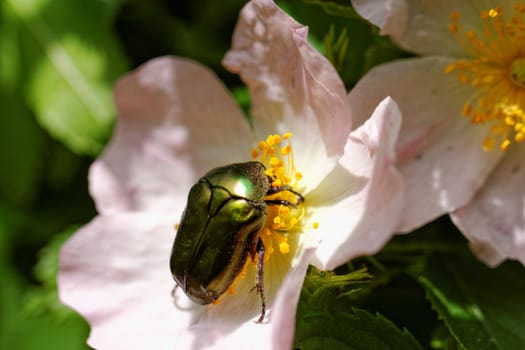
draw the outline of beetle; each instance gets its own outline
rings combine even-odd
[[[210,170],[189,190],[187,205],[182,215],[173,245],[170,260],[171,273],[176,283],[192,301],[203,305],[213,303],[230,287],[241,271],[249,256],[253,260],[258,252],[256,283],[255,288],[261,299],[261,314],[257,322],[261,323],[264,318],[266,305],[263,284],[263,271],[265,247],[260,237],[260,233],[265,224],[268,205],[284,205],[296,208],[305,198],[289,186],[271,186],[272,178],[265,174],[266,168],[261,162],[251,161],[223,166]],[[282,191],[289,191],[297,197],[296,203],[279,199],[265,199],[266,196]]]

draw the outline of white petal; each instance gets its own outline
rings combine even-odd
[[[321,241],[316,253],[315,265],[322,269],[332,269],[354,257],[377,252],[389,239],[394,233],[398,223],[403,202],[404,188],[403,181],[393,166],[394,158],[394,147],[398,134],[401,121],[401,116],[395,102],[388,97],[379,105],[369,121],[351,134],[345,149],[345,153],[340,161],[340,165],[307,200],[322,206],[313,210],[315,220],[321,222],[318,231]],[[339,193],[341,187],[346,189]]]
[[[239,74],[250,90],[252,98],[252,112],[256,133],[261,138],[265,138],[269,134],[292,132],[295,152],[295,162],[297,167],[304,175],[303,182],[309,188],[314,188],[335,165],[343,151],[346,140],[351,128],[351,119],[344,86],[336,71],[326,58],[324,57],[307,42],[307,28],[299,24],[269,0],[256,0],[250,2],[243,8],[234,34],[232,47],[223,60],[224,65],[230,70]],[[315,164],[315,171],[308,171],[309,164]]]
[[[171,332],[175,329],[182,328],[191,323],[194,312],[183,312],[175,306],[171,294],[174,284],[169,269],[169,258],[174,232],[173,224],[165,218],[139,214],[132,214],[115,217],[100,216],[84,227],[65,243],[60,253],[60,270],[58,276],[59,295],[62,301],[76,310],[90,322],[91,332],[88,343],[98,349],[174,349],[176,342]]]
[[[451,60],[435,57],[429,57],[398,61],[380,66],[368,73],[349,94],[353,115],[361,121],[376,100],[391,92],[403,115],[403,122],[397,146],[397,167],[405,178],[407,192],[403,212],[403,217],[399,227],[399,231],[410,231],[443,214],[456,209],[468,203],[483,183],[501,156],[501,152],[483,152],[482,143],[488,131],[485,126],[473,125],[465,118],[460,115],[463,104],[468,98],[470,90],[459,83],[455,77],[444,74],[443,69]]]
[[[525,147],[521,144],[514,144],[505,154],[503,159],[471,202],[467,205],[452,213],[451,217],[454,222],[470,241],[473,250],[481,260],[491,266],[496,266],[507,258],[518,260],[525,265],[525,157]]]
[[[112,140],[102,155],[94,164],[90,172],[90,189],[100,213],[130,210],[146,210],[167,212],[179,216],[182,209],[176,205],[184,202],[190,186],[209,169],[216,166],[250,159],[251,133],[238,106],[222,84],[210,70],[198,64],[185,59],[169,57],[163,57],[151,61],[121,79],[116,85],[115,96],[118,113],[118,121]]]
[[[226,297],[221,304],[205,306],[198,305],[188,300],[179,288],[172,297],[174,284],[169,269],[170,250],[173,242],[174,228],[164,217],[133,213],[114,216],[99,216],[79,231],[63,246],[60,256],[60,271],[58,277],[59,294],[62,301],[76,310],[90,322],[91,332],[88,343],[98,349],[147,349],[203,348],[207,347],[229,349],[235,344],[245,343],[255,349],[270,349],[272,343],[284,344],[293,340],[294,313],[312,248],[301,251],[292,268],[288,265],[286,271],[278,271],[270,264],[265,264],[265,291],[267,295],[267,317],[263,325],[254,322],[261,309],[259,296],[252,291],[255,279],[252,272],[242,282],[247,286],[239,287],[235,295]],[[279,285],[274,285],[273,280],[277,278]],[[267,340],[252,343],[253,339]]]
[[[273,349],[278,350],[292,348],[295,331],[295,315],[301,289],[308,265],[314,249],[310,248],[302,251],[296,266],[288,272],[280,288],[275,301],[267,318],[263,323],[259,324],[251,320],[235,325],[227,324],[213,320],[206,320],[195,326],[200,336],[195,338],[191,346],[197,349],[209,348],[226,350],[231,349]],[[189,348],[183,344],[179,344],[181,348]]]
[[[395,40],[399,40],[406,31],[408,12],[406,0],[352,0],[352,4],[357,12],[363,17],[380,28],[380,34],[390,36]]]
[[[480,34],[484,31],[485,25],[480,17],[481,11],[496,7],[503,7],[505,13],[512,13],[513,2],[509,1],[485,0],[467,1],[445,0],[351,0],[358,13],[381,28],[381,34],[389,35],[398,44],[407,50],[423,55],[446,55],[465,58],[468,54],[447,27],[451,23],[450,16],[453,11],[457,11],[460,15],[460,23],[465,30],[473,30]]]

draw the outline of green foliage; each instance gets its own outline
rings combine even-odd
[[[416,339],[406,330],[401,330],[386,318],[378,314],[374,315],[362,309],[352,308],[345,312],[341,312],[336,309],[320,312],[313,308],[306,313],[303,306],[303,317],[297,320],[297,329],[294,348],[305,350],[312,349],[341,349],[368,350],[397,349],[401,350],[422,349]]]
[[[109,11],[110,2],[104,2],[84,0],[45,0],[23,1],[7,0],[2,3],[2,21],[4,25],[2,32],[2,40],[5,48],[2,71],[8,73],[5,84],[10,92],[16,91],[36,116],[39,123],[55,138],[61,141],[78,154],[97,154],[102,148],[109,134],[115,115],[112,99],[112,86],[116,78],[125,71],[126,65],[124,57],[115,38],[108,29]],[[81,16],[70,15],[77,13],[81,8]]]
[[[348,0],[303,0],[305,3],[312,4],[321,6],[324,11],[328,14],[332,16],[339,17],[343,17],[348,19],[352,19],[359,18],[358,14],[355,11]]]
[[[410,56],[394,44],[389,38],[379,36],[376,28],[358,16],[350,5],[350,1],[342,0],[327,1],[315,0],[289,0],[279,2],[282,8],[299,21],[309,27],[309,41],[332,62],[348,89],[352,87],[369,69],[378,64],[398,58]]]
[[[329,349],[333,348],[342,349],[422,349],[417,340],[405,329],[401,330],[391,321],[379,314],[374,315],[363,309],[358,309],[353,305],[365,298],[373,287],[370,283],[372,277],[365,267],[347,273],[337,274],[333,272],[323,272],[311,267],[305,280],[297,313],[297,328],[295,342],[295,347],[299,349]]]
[[[466,349],[486,350],[519,349],[525,345],[525,269],[517,263],[509,262],[495,269],[491,269],[483,265],[468,254],[456,255],[445,255],[441,254],[433,257],[428,262],[425,270],[419,278],[420,283],[425,287],[428,297],[439,316],[444,321],[451,333],[462,347]]]

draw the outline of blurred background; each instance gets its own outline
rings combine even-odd
[[[89,194],[87,178],[89,166],[101,151],[111,135],[116,116],[112,98],[112,86],[121,75],[154,57],[170,54],[192,58],[212,68],[231,90],[247,112],[250,98],[238,77],[227,72],[219,63],[230,45],[231,35],[244,0],[200,1],[158,0],[0,0],[0,349],[89,349],[85,343],[89,330],[87,323],[77,314],[60,304],[55,290],[59,248],[65,240],[97,214]],[[379,257],[357,262],[355,266],[369,266],[377,277],[362,298],[353,302],[372,313],[381,312],[401,328],[407,327],[425,348],[441,332],[440,340],[452,338],[427,301],[423,287],[408,277],[407,271],[421,265],[425,246],[434,251],[459,246],[466,252],[466,244],[446,218],[424,228],[418,238],[397,238]],[[408,56],[354,13],[348,0],[285,0],[277,3],[300,22],[309,26],[311,43],[331,60],[349,89],[370,68],[382,62]],[[316,285],[314,272],[302,291],[308,298],[308,287]],[[302,303],[298,312],[306,312]]]

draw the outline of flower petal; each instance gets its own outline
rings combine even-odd
[[[451,217],[454,222],[470,241],[473,250],[481,260],[491,266],[496,266],[507,258],[516,259],[525,265],[525,160],[523,156],[525,149],[524,145],[514,144],[505,154],[503,159],[474,198],[472,202],[452,213]]]
[[[313,248],[309,248],[302,251],[295,267],[288,272],[278,292],[267,321],[260,324],[250,321],[233,324],[221,322],[214,318],[205,319],[194,326],[197,335],[191,344],[179,343],[180,348],[204,349],[202,348],[225,349],[288,349],[292,347],[295,331],[295,315],[303,281],[313,252]],[[214,305],[215,310],[221,305]]]
[[[242,113],[222,84],[210,70],[198,64],[185,59],[170,57],[162,57],[151,61],[121,79],[116,85],[115,96],[119,118],[112,140],[101,157],[93,165],[90,172],[90,189],[100,213],[130,210],[146,210],[179,213],[182,209],[179,203],[184,203],[190,186],[211,167],[248,159],[252,139],[248,125],[245,121]]]
[[[245,341],[247,345],[255,339],[268,339],[268,342],[257,342],[249,348],[260,349],[271,348],[271,342],[286,342],[293,338],[294,314],[300,290],[300,282],[304,277],[312,248],[304,249],[295,260],[293,269],[275,272],[276,267],[265,268],[267,299],[267,321],[263,324],[257,324],[253,321],[260,311],[260,299],[255,292],[250,293],[255,280],[253,273],[243,280],[249,287],[243,288],[245,293],[227,297],[218,305],[201,306],[191,302],[179,288],[171,296],[174,285],[169,269],[169,259],[174,233],[173,224],[164,217],[145,213],[124,213],[118,215],[100,216],[77,232],[63,247],[60,254],[60,270],[58,276],[59,294],[62,302],[76,310],[89,321],[92,330],[87,343],[98,349],[173,349],[178,348],[199,349],[208,347],[229,349],[236,343]],[[286,303],[284,307],[281,292],[285,294]],[[278,279],[279,286],[274,285],[272,279]],[[275,332],[275,336],[264,336]],[[251,333],[253,337],[245,337]]]
[[[398,41],[406,31],[408,12],[406,0],[352,0],[352,4],[354,8],[361,16],[380,28],[380,35],[390,35],[394,40]]]
[[[328,172],[335,166],[337,159],[343,152],[344,146],[351,127],[351,119],[344,86],[333,66],[307,42],[307,28],[299,24],[269,0],[254,0],[247,4],[242,11],[233,38],[233,46],[223,60],[224,65],[230,70],[239,74],[250,90],[252,97],[252,111],[255,129],[258,135],[264,138],[269,134],[290,132],[294,134],[294,149],[300,149],[296,154],[295,160],[297,167],[303,171],[304,183],[310,188],[315,187]],[[316,165],[315,171],[302,170],[312,163]]]
[[[483,30],[484,26],[480,17],[481,11],[494,6],[502,6],[500,1],[466,1],[444,0],[429,0],[425,1],[417,0],[351,0],[358,13],[381,29],[381,34],[389,35],[395,42],[405,49],[422,55],[447,54],[451,56],[462,57],[466,56],[465,50],[449,30],[450,16],[453,11],[457,11],[461,17],[461,22],[467,30],[475,29]]]
[[[315,220],[321,222],[318,231],[321,241],[316,253],[316,266],[322,269],[332,269],[354,257],[377,252],[393,235],[398,224],[403,202],[404,188],[403,181],[393,166],[394,158],[394,149],[401,122],[401,115],[393,99],[387,98],[379,104],[369,121],[352,133],[345,148],[345,154],[339,161],[340,166],[326,178],[318,190],[306,199],[317,205],[325,205],[314,210]],[[345,186],[346,191],[340,194],[334,193],[333,187]]]
[[[407,192],[399,231],[409,231],[445,213],[466,205],[483,183],[501,156],[501,152],[483,152],[482,143],[488,131],[484,126],[473,125],[460,115],[463,103],[467,100],[469,91],[454,78],[444,74],[442,69],[450,60],[443,58],[430,57],[399,61],[377,67],[368,73],[349,94],[353,115],[360,121],[375,102],[390,92],[403,114],[403,123],[397,147],[397,167],[405,178]]]
[[[98,349],[175,349],[176,339],[173,335],[173,330],[190,324],[193,313],[177,311],[171,295],[174,284],[169,269],[169,259],[174,231],[173,224],[160,217],[149,214],[129,214],[116,216],[100,216],[84,227],[65,243],[60,252],[60,270],[58,276],[59,295],[62,301],[76,310],[90,322],[91,333],[87,343]],[[183,307],[196,307],[189,303]]]
[[[288,349],[292,348],[295,332],[295,316],[303,282],[306,274],[309,262],[312,258],[314,251],[312,248],[306,248],[302,253],[296,265],[287,275],[278,293],[274,304],[271,318],[272,328],[272,334],[270,338],[272,341],[272,349]]]

